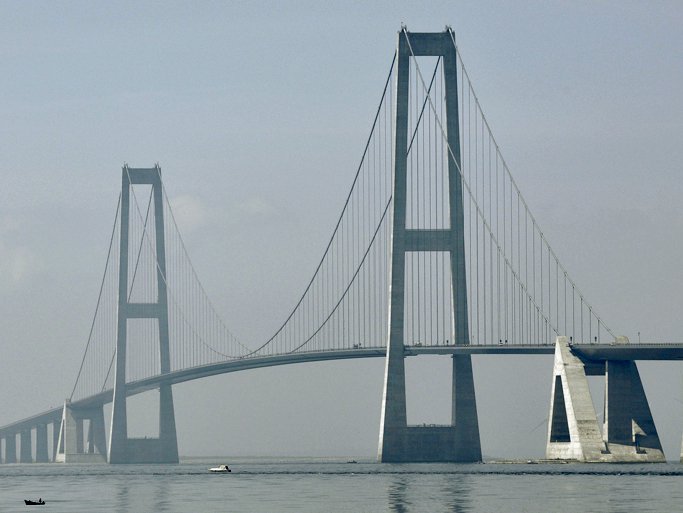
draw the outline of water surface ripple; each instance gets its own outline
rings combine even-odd
[[[655,512],[679,510],[683,499],[683,466],[677,463],[638,465],[539,464],[379,464],[372,462],[348,463],[342,460],[296,459],[217,459],[194,459],[175,465],[72,465],[44,464],[0,466],[0,512],[25,511],[24,499],[42,497],[47,503],[41,511],[66,512],[185,512],[208,511],[241,512],[401,512],[623,512]],[[209,474],[207,467],[226,462],[235,470],[230,474]]]

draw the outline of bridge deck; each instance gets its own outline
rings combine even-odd
[[[134,395],[157,388],[161,382],[176,384],[216,375],[259,368],[300,363],[362,358],[384,357],[387,350],[383,347],[363,347],[350,349],[294,353],[272,356],[263,356],[237,359],[180,370],[163,375],[128,383],[127,388],[127,396]],[[683,360],[683,344],[575,344],[571,349],[585,360],[597,361],[608,360]],[[405,351],[406,356],[428,355],[455,355],[459,354],[480,355],[550,355],[554,353],[554,345],[497,345],[447,346],[406,346]],[[0,436],[6,436],[34,427],[39,424],[50,423],[61,418],[62,407],[58,407],[0,427]],[[113,390],[107,390],[101,393],[73,402],[72,407],[77,409],[94,407],[112,402]]]

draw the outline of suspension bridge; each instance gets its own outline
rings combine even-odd
[[[547,444],[547,457],[588,461],[662,461],[664,457],[634,360],[645,359],[683,360],[683,345],[632,344],[615,334],[588,301],[551,246],[509,170],[485,116],[450,28],[438,33],[413,33],[402,27],[361,158],[339,216],[310,280],[275,333],[260,343],[243,342],[234,335],[210,301],[193,266],[169,202],[160,167],[136,168],[125,165],[99,294],[79,370],[65,405],[1,427],[0,459],[5,463],[50,462],[177,463],[178,454],[172,386],[214,375],[271,366],[340,359],[382,358],[386,360],[378,456],[380,461],[478,461],[482,460],[471,355],[504,354],[555,354]],[[445,426],[408,426],[406,416],[404,358],[425,353],[452,357],[452,423]],[[131,438],[127,428],[127,397],[151,390],[159,390],[159,438]],[[599,427],[585,377],[592,374],[606,375],[605,422]],[[104,405],[111,403],[111,419],[105,424]]]

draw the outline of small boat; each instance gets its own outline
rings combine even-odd
[[[41,497],[38,501],[28,500],[24,500],[26,506],[27,505],[45,505],[45,501],[41,500],[43,499]]]
[[[210,472],[219,473],[229,473],[233,471],[227,466],[229,465],[219,465],[218,467],[214,467],[210,468],[209,469]]]

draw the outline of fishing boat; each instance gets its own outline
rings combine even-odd
[[[43,499],[41,497],[38,501],[28,500],[24,500],[26,506],[27,505],[45,505],[45,501],[41,500]]]
[[[227,466],[229,465],[219,465],[218,467],[214,467],[210,468],[209,469],[210,472],[219,473],[229,473],[233,471]]]

